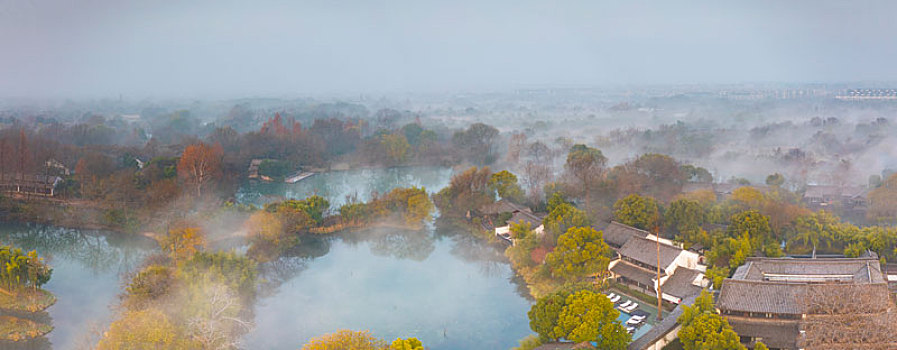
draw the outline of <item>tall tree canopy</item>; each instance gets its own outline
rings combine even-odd
[[[557,245],[554,250],[546,256],[546,262],[553,276],[569,281],[576,281],[590,275],[595,274],[602,276],[606,274],[612,251],[604,241],[602,233],[590,227],[571,227],[562,235],[558,239]]]
[[[186,147],[178,163],[177,170],[179,176],[187,183],[195,187],[197,197],[202,197],[203,187],[220,176],[223,152],[221,146],[217,144],[212,146],[200,142]]]
[[[651,197],[635,194],[631,194],[619,200],[614,205],[614,215],[617,221],[627,225],[646,230],[652,230],[659,225],[660,215],[660,209],[656,201]]]
[[[614,304],[604,295],[587,290],[583,290],[567,296],[565,306],[561,311],[555,333],[564,334],[563,338],[575,342],[597,342],[597,349],[620,350],[626,349],[631,337],[617,319],[620,312],[614,309]]]

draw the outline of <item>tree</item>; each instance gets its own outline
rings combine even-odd
[[[466,131],[458,131],[453,134],[452,141],[454,145],[460,149],[465,151],[468,157],[478,164],[484,165],[492,163],[495,159],[493,154],[494,148],[494,139],[498,136],[499,132],[496,128],[482,123],[474,123]]]
[[[560,314],[564,307],[569,293],[563,291],[559,291],[548,295],[540,299],[533,305],[528,313],[531,329],[538,334],[541,342],[556,341],[565,334],[559,334],[555,332]]]
[[[772,231],[771,230],[768,217],[755,210],[748,210],[736,214],[731,217],[727,228],[727,232],[730,237],[739,237],[745,233],[751,240],[752,247],[761,247],[767,239],[771,238]]]
[[[602,233],[590,227],[572,227],[559,237],[555,250],[546,256],[546,263],[550,269],[553,276],[569,281],[576,281],[584,277],[594,274],[601,276],[606,274],[612,251],[604,241]]]
[[[631,194],[619,200],[614,205],[614,215],[616,220],[624,224],[645,230],[652,230],[659,225],[660,214],[658,205],[653,198],[636,194]]]
[[[326,334],[312,339],[302,347],[302,350],[382,350],[387,348],[387,343],[384,341],[371,335],[369,331],[361,331],[341,330],[334,333]]]
[[[489,188],[497,193],[500,198],[510,200],[518,203],[522,201],[524,196],[523,191],[518,184],[517,177],[512,173],[506,170],[492,174],[488,182]]]
[[[422,342],[416,338],[408,338],[406,339],[398,338],[393,341],[388,350],[424,350]]]
[[[603,174],[607,159],[600,150],[589,147],[583,144],[577,144],[572,147],[568,153],[565,168],[581,183],[587,204],[589,203],[590,193]]]
[[[682,199],[671,202],[664,216],[664,222],[665,226],[674,229],[676,234],[681,237],[688,237],[700,232],[701,227],[704,223],[704,210],[700,203],[693,200]]]
[[[154,308],[137,311],[126,311],[119,319],[112,323],[97,346],[97,350],[138,349],[154,350],[159,349],[201,349],[200,344],[189,339],[171,322],[166,314]]]
[[[620,312],[614,309],[614,304],[602,294],[584,290],[568,295],[564,307],[559,315],[555,333],[564,334],[563,338],[575,342],[597,342],[597,349],[625,349],[632,338],[617,319]]]
[[[163,249],[167,251],[173,260],[178,261],[192,257],[196,253],[200,251],[204,248],[206,243],[204,235],[198,227],[184,227],[174,229],[167,232],[166,236],[162,237],[159,242]]]
[[[520,155],[527,143],[527,138],[525,133],[515,132],[511,137],[508,147],[508,151],[507,156],[508,161],[513,164],[517,164],[520,159]]]
[[[201,197],[203,187],[220,176],[221,168],[221,160],[223,153],[221,146],[218,144],[210,146],[200,142],[186,147],[178,163],[177,170],[178,175],[187,183],[195,187],[197,197]]]
[[[894,222],[897,217],[897,173],[891,175],[878,187],[870,191],[868,196],[869,202],[869,208],[867,212],[867,219],[880,222]]]
[[[825,211],[821,211],[797,218],[795,225],[795,231],[796,235],[793,237],[793,241],[799,241],[806,245],[812,246],[814,250],[822,243],[831,249],[832,241],[836,237],[841,225],[838,218]]]
[[[847,284],[812,284],[806,286],[798,299],[802,302],[801,308],[807,313],[801,320],[800,329],[804,331],[804,345],[806,349],[893,349],[897,344],[897,313],[893,312],[894,304],[889,300],[887,287],[882,284],[874,286]]]
[[[568,203],[564,202],[555,205],[543,221],[546,230],[552,234],[552,238],[560,235],[564,233],[569,229],[573,227],[584,227],[590,225],[590,221],[586,213]],[[557,242],[552,239],[549,243],[553,244]],[[553,196],[552,199],[557,198]]]
[[[150,265],[139,272],[131,281],[126,288],[126,304],[129,308],[138,310],[150,305],[157,300],[164,296],[168,295],[174,282],[174,275],[170,268],[160,265]]]
[[[726,319],[717,313],[713,303],[713,296],[703,289],[700,295],[692,306],[683,305],[683,312],[677,320],[681,327],[678,337],[686,350],[716,350],[745,349],[739,338]]]
[[[679,167],[685,181],[700,183],[712,183],[713,179],[712,174],[706,169],[702,167],[696,167],[692,165],[683,165]]]
[[[404,135],[396,133],[397,134],[385,134],[381,136],[380,145],[383,148],[390,163],[394,165],[403,163],[407,159],[411,146]]]
[[[785,181],[785,177],[781,174],[779,173],[775,173],[770,175],[766,177],[765,183],[770,186],[779,187],[783,185]]]

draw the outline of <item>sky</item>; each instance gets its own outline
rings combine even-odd
[[[897,80],[897,1],[593,1],[462,0],[444,1],[404,0],[315,1],[27,0],[0,0],[0,98],[167,97],[275,97],[330,93],[442,92],[551,87],[597,87],[618,85],[695,84],[769,82],[887,82]]]

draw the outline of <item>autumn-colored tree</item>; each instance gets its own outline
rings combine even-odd
[[[223,152],[222,147],[218,144],[210,146],[200,142],[186,147],[178,163],[177,170],[179,177],[183,179],[186,183],[195,187],[197,197],[201,197],[203,188],[209,183],[220,177]]]
[[[334,333],[326,334],[312,339],[302,347],[302,350],[382,350],[387,348],[388,344],[384,341],[371,335],[369,331],[361,331],[341,330]]]
[[[604,172],[607,159],[600,150],[581,144],[576,144],[570,150],[567,156],[565,167],[576,180],[577,178],[582,189],[586,204],[589,205],[591,192],[597,185],[597,181],[600,180]]]
[[[112,323],[97,346],[97,350],[108,350],[129,349],[142,350],[171,349],[202,349],[201,345],[185,336],[182,331],[171,322],[166,314],[156,308],[150,308],[145,310],[135,311],[127,311],[117,320]]]
[[[523,191],[518,184],[517,177],[512,173],[506,170],[492,174],[488,182],[489,188],[495,191],[500,198],[510,200],[518,203],[522,201],[524,195]]]
[[[422,342],[416,338],[408,338],[406,339],[398,338],[393,341],[388,350],[424,350]]]
[[[404,135],[400,133],[396,133],[392,134],[385,134],[380,137],[380,145],[384,151],[391,165],[397,165],[403,163],[408,158],[408,154],[411,148],[409,143]]]
[[[176,261],[184,260],[193,256],[196,252],[200,251],[204,248],[206,243],[204,235],[198,227],[185,227],[169,230],[166,235],[158,240],[163,249],[168,252],[171,258]]]

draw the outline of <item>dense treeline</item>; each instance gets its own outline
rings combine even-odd
[[[10,246],[4,245],[0,247],[0,264],[3,268],[0,271],[0,284],[11,290],[16,288],[27,287],[37,289],[50,280],[52,269],[38,255],[36,251],[25,252],[21,248],[17,248]]]

